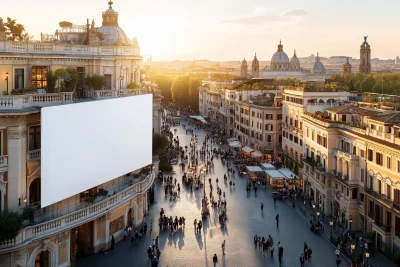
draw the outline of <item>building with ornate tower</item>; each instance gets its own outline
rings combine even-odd
[[[347,63],[343,64],[342,69],[342,73],[345,74],[349,74],[349,76],[352,72],[352,66],[349,61],[349,57],[347,57],[346,62]]]
[[[370,46],[367,41],[368,36],[364,36],[364,41],[360,47],[360,59],[359,72],[368,74],[371,73],[371,50]]]
[[[254,78],[258,78],[260,76],[259,63],[258,59],[257,58],[256,53],[252,62],[252,75]]]
[[[47,206],[43,206],[41,200],[42,179],[41,174],[41,147],[41,107],[69,104],[81,101],[91,101],[142,94],[153,93],[153,132],[160,132],[161,124],[160,104],[161,100],[152,84],[140,80],[140,64],[142,59],[136,38],[130,40],[118,23],[118,14],[114,9],[110,0],[108,8],[102,15],[103,20],[100,27],[96,27],[94,21],[81,25],[75,25],[67,21],[61,22],[56,34],[41,34],[41,39],[37,41],[12,41],[7,39],[4,25],[0,18],[0,212],[13,211],[20,214],[28,210],[30,215],[25,221],[19,233],[14,237],[0,239],[0,267],[48,266],[59,267],[76,266],[79,259],[109,248],[113,235],[116,242],[122,239],[122,229],[129,224],[135,227],[141,224],[148,211],[148,191],[152,186],[158,167],[156,158],[153,166],[131,171],[118,177],[110,177],[109,181]],[[74,69],[79,73],[78,84],[83,83],[84,88],[75,92],[54,88],[52,93],[46,92],[48,72],[61,69]],[[85,85],[85,77],[93,75],[104,76],[106,84],[102,90],[92,90]],[[130,82],[134,82],[140,86],[135,90],[126,89]],[[55,191],[64,189],[55,187]]]
[[[240,76],[243,77],[247,77],[248,75],[248,67],[246,59],[243,59],[242,63],[241,64],[241,72]]]

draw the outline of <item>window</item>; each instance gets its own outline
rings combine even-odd
[[[361,182],[364,183],[364,169],[361,169]]]
[[[16,68],[14,71],[14,88],[16,89],[20,89],[25,87],[24,84],[24,69],[20,68]]]
[[[400,202],[400,190],[396,189],[394,189],[394,202],[399,204]]]
[[[266,120],[273,120],[273,114],[266,114]]]
[[[352,191],[352,199],[357,199],[358,197],[358,188],[353,188]]]
[[[360,156],[363,158],[365,158],[365,151],[364,150],[360,150]]]
[[[265,126],[265,130],[269,131],[273,131],[273,125],[270,124],[266,124]]]
[[[3,137],[2,133],[3,133],[0,129],[0,156],[4,155],[3,154],[3,138],[2,140]]]
[[[279,143],[282,143],[282,135],[279,135]]]
[[[383,157],[381,153],[377,152],[376,153],[376,163],[379,165],[383,166]]]
[[[253,110],[252,115],[253,118],[255,116],[255,112]]]
[[[346,115],[342,115],[341,121],[346,122]]]
[[[47,67],[45,66],[33,66],[32,69],[32,84],[37,88],[45,88],[47,85],[47,76],[46,78],[47,72]]]
[[[400,160],[397,160],[397,172],[399,172],[400,174]]]
[[[278,120],[282,120],[282,114],[277,114],[277,118]]]
[[[373,161],[373,150],[372,149],[368,149],[368,159],[369,161]]]
[[[387,165],[386,163],[388,169],[391,169],[391,157],[389,156],[388,155],[386,161]]]
[[[272,142],[272,136],[271,135],[267,135],[267,142]]]
[[[40,126],[32,126],[30,127],[29,128],[29,151],[36,150],[41,148],[41,137]]]
[[[386,186],[386,195],[388,199],[391,199],[391,187],[388,183]]]

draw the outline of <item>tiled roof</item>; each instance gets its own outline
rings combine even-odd
[[[367,116],[372,116],[384,113],[386,113],[387,112],[378,110],[362,108],[356,106],[350,105],[343,105],[335,107],[327,109],[326,110],[326,111],[335,113],[340,114],[355,114]]]
[[[400,124],[400,113],[398,112],[386,112],[383,114],[379,114],[370,118],[370,119],[388,124]]]

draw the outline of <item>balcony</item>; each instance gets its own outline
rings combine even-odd
[[[335,156],[344,158],[350,160],[358,160],[358,156],[345,151],[341,149],[334,149],[333,151],[333,155]]]
[[[0,110],[7,110],[20,109],[32,107],[43,107],[57,105],[68,104],[73,102],[73,92],[68,92],[66,93],[39,94],[16,95],[0,96]]]
[[[39,149],[37,150],[27,151],[27,153],[26,160],[29,161],[40,160],[41,158],[41,150]]]
[[[390,232],[390,227],[391,229],[390,225],[383,224],[379,219],[375,219],[374,224],[384,231],[385,232]]]
[[[57,54],[68,56],[76,57],[78,55],[82,57],[87,56],[91,58],[94,56],[123,56],[134,57],[137,59],[141,59],[140,52],[140,48],[132,46],[117,46],[89,45],[70,44],[53,42],[40,42],[36,41],[24,42],[0,41],[0,50],[6,53],[13,54],[17,53],[20,54],[24,54],[39,55],[48,54],[52,55]]]
[[[94,89],[92,98],[98,100],[103,99],[107,99],[112,98],[129,96],[146,94],[151,92],[152,91],[146,88],[144,89],[139,89],[131,90],[127,89],[115,90],[95,90]]]
[[[366,193],[376,199],[379,200],[390,207],[392,207],[393,203],[393,201],[388,198],[387,197],[386,195],[382,194],[379,193],[370,188],[366,187],[367,188],[364,188],[365,193]]]
[[[0,244],[0,252],[6,252],[9,250],[17,248],[22,246],[37,239],[41,239],[54,234],[60,231],[73,228],[87,222],[95,219],[106,214],[111,210],[127,202],[136,196],[143,194],[150,188],[154,181],[155,177],[154,173],[150,173],[143,181],[136,183],[124,190],[104,200],[79,210],[49,221],[35,225],[26,227],[22,230],[20,232],[16,238],[11,240],[7,240]]]
[[[393,202],[393,208],[399,211],[400,211],[400,203]]]

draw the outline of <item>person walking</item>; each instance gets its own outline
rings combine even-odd
[[[226,241],[224,240],[221,247],[222,247],[223,256],[224,254],[225,256],[225,251]]]
[[[111,250],[115,249],[114,248],[115,242],[114,235],[112,235],[111,244]]]
[[[307,251],[308,255],[308,261],[311,262],[312,252],[312,250],[310,246]]]
[[[339,267],[339,266],[341,262],[340,257],[337,257],[336,260],[336,266]]]
[[[277,214],[276,217],[276,224],[278,228],[279,226],[279,214]]]
[[[278,258],[280,266],[282,266],[283,256],[283,250],[284,250],[279,240],[278,245]]]
[[[304,254],[301,254],[299,261],[300,259],[300,266],[303,267],[304,267],[305,259],[304,258]]]
[[[264,206],[262,202],[261,205],[261,211],[263,211]]]
[[[215,254],[214,253],[213,259],[213,263],[214,267],[216,267],[216,265],[218,261],[217,255]]]

